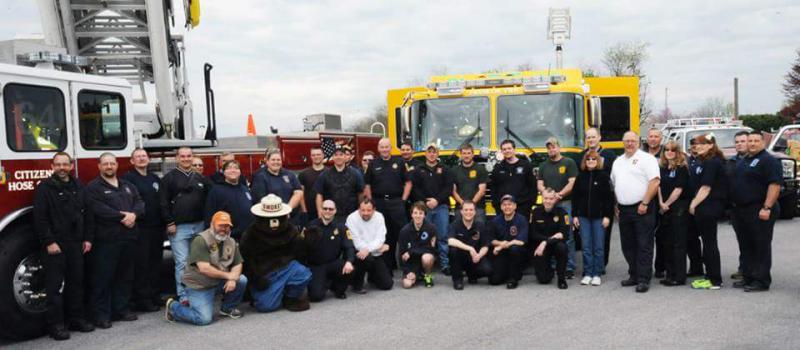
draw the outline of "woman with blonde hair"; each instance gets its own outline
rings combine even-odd
[[[670,286],[686,285],[686,269],[688,210],[691,197],[687,188],[689,179],[689,173],[685,155],[680,148],[677,142],[670,140],[663,146],[659,161],[661,179],[658,192],[659,208],[659,226],[656,233],[657,243],[664,254],[666,269],[665,279],[660,281],[661,285]]]
[[[728,182],[724,166],[725,159],[723,154],[716,143],[716,139],[712,132],[694,138],[697,149],[697,163],[695,171],[690,172],[689,187],[693,189],[694,196],[689,205],[689,212],[695,222],[698,233],[702,241],[702,259],[706,269],[705,278],[692,281],[692,288],[717,290],[721,288],[722,284],[720,257],[717,239],[717,221],[723,216],[727,193]]]

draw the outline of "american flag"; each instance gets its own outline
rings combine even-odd
[[[322,137],[321,144],[321,148],[323,152],[326,159],[327,159],[331,158],[334,153],[336,148],[336,144],[333,138],[334,137]]]

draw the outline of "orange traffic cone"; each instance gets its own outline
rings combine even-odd
[[[256,136],[256,130],[252,114],[249,114],[248,116],[247,129],[247,135],[250,136]]]

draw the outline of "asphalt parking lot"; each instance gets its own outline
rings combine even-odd
[[[618,234],[614,233],[611,262],[602,287],[580,286],[577,279],[571,280],[568,290],[562,291],[551,285],[536,285],[533,276],[526,276],[517,290],[488,286],[483,278],[479,285],[469,285],[461,292],[453,291],[449,278],[437,274],[435,288],[420,287],[410,290],[395,289],[385,292],[372,290],[366,295],[349,294],[348,300],[328,299],[312,306],[310,311],[299,313],[284,311],[260,315],[248,305],[241,306],[246,316],[240,320],[221,319],[209,326],[201,327],[165,322],[162,312],[139,315],[139,322],[114,323],[113,328],[86,334],[74,333],[69,341],[56,342],[46,337],[19,343],[0,343],[3,347],[19,349],[225,349],[410,348],[582,348],[666,348],[785,349],[800,348],[800,280],[798,254],[800,250],[800,219],[778,222],[773,245],[773,288],[767,293],[748,293],[732,288],[729,276],[736,268],[738,251],[731,227],[726,223],[720,224],[720,246],[725,287],[718,291],[693,290],[689,287],[662,287],[655,280],[649,293],[641,294],[620,286],[619,281],[624,279],[627,267],[619,249]]]

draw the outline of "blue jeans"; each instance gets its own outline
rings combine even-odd
[[[200,221],[191,223],[178,224],[174,235],[169,236],[170,245],[175,263],[175,271],[176,293],[180,301],[186,300],[186,294],[181,281],[185,266],[189,253],[191,242],[197,234],[201,232],[204,228],[204,223]]]
[[[569,223],[569,230],[568,230],[566,243],[568,250],[567,271],[575,272],[575,244],[574,233],[572,227],[571,205],[571,201],[567,200],[568,201],[561,201],[556,205],[562,208],[567,212]]]
[[[583,265],[583,275],[593,277],[602,275],[604,266],[604,252],[605,230],[602,225],[602,218],[592,219],[584,217],[578,217],[580,225],[580,232],[582,239]]]
[[[234,290],[224,294],[224,286],[227,281],[220,281],[218,286],[202,290],[189,288],[184,288],[189,305],[185,305],[178,302],[171,303],[171,311],[175,320],[196,325],[209,325],[212,321],[214,301],[217,294],[223,294],[221,309],[227,311],[237,307],[241,301],[245,292],[247,284],[247,278],[243,275],[241,275]]]
[[[436,227],[437,233],[437,244],[439,255],[440,266],[444,269],[449,267],[448,247],[447,238],[449,222],[449,205],[440,205],[429,211],[426,219]]]
[[[279,270],[272,272],[267,275],[268,284],[267,288],[260,290],[252,289],[252,294],[254,301],[254,307],[260,312],[270,312],[280,308],[284,295],[288,298],[300,298],[306,290],[312,275],[310,269],[293,259],[287,266]]]

